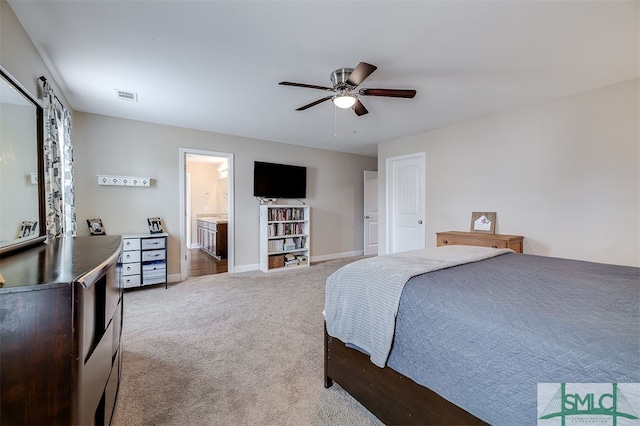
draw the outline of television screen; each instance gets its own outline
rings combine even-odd
[[[254,164],[254,196],[268,198],[284,198],[297,199],[306,197],[306,167],[262,162],[256,161]]]

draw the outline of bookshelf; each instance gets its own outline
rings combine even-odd
[[[265,272],[270,272],[304,267],[308,267],[310,262],[310,207],[295,205],[260,205],[260,269]]]

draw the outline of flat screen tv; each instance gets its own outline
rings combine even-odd
[[[254,196],[266,198],[279,198],[300,199],[306,197],[306,167],[254,161]]]

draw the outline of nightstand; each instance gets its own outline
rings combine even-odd
[[[480,246],[498,248],[508,248],[513,250],[517,253],[523,253],[523,236],[494,234],[471,232],[451,231],[441,232],[436,233],[437,241],[437,246],[454,245],[463,245]]]

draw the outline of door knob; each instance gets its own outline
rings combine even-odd
[[[370,217],[369,216],[365,216],[365,219],[369,219]]]
[[[418,220],[418,224],[422,224],[422,220]]]

